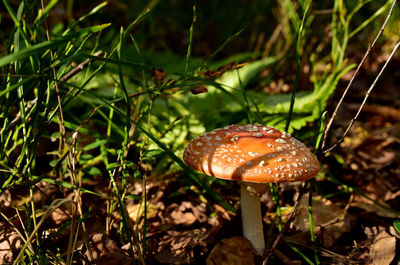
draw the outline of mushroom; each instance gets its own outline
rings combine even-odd
[[[253,190],[272,182],[274,183],[303,181],[313,177],[319,172],[319,162],[315,156],[303,143],[287,134],[272,127],[259,125],[233,125],[213,130],[192,140],[185,149],[183,156],[184,162],[194,169],[220,179],[241,181],[241,206],[243,234],[252,244],[257,254],[261,256],[265,249],[265,245],[261,214],[260,200]]]

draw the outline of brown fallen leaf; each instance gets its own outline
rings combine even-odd
[[[216,71],[208,70],[204,72],[199,72],[198,74],[205,77],[218,77],[222,75],[223,73],[220,71]]]
[[[195,248],[197,252],[206,247],[206,241],[208,234],[205,228],[203,229],[199,229],[184,231],[167,231],[166,235],[159,241],[159,245],[155,257],[158,262],[166,264],[182,264],[193,263],[195,256]]]
[[[127,265],[134,264],[134,260],[132,258],[121,253],[115,252],[111,252],[113,253],[108,253],[101,256],[94,262],[97,265]]]
[[[127,206],[127,211],[131,220],[134,222],[136,222],[141,219],[144,215],[144,203],[136,203],[138,204],[129,203]],[[155,217],[157,214],[157,209],[158,211],[157,205],[150,201],[147,201],[147,209],[146,207],[147,213],[147,219]]]
[[[235,62],[230,62],[220,67],[215,71],[211,70],[203,71],[198,72],[198,74],[202,76],[211,78],[214,77],[218,77],[228,71],[241,68],[248,64],[249,63],[242,63],[238,64]]]
[[[63,207],[63,209],[59,208],[55,209],[50,215],[50,219],[57,225],[59,225],[65,221],[70,219],[72,215],[71,209],[66,209],[66,207]]]
[[[371,212],[376,214],[382,217],[391,218],[400,218],[400,215],[389,207],[390,206],[385,205],[384,204],[385,208],[376,204],[368,203],[363,201],[359,201],[351,204],[352,207],[355,207],[360,208],[368,212]]]
[[[198,221],[201,223],[206,222],[208,218],[205,213],[206,209],[205,205],[199,204],[201,205],[194,205],[188,201],[184,201],[180,204],[174,203],[168,206],[166,210],[168,214],[165,218],[167,223],[172,223],[172,224],[189,226]]]
[[[116,252],[120,252],[120,249],[119,249],[114,241],[106,237],[103,233],[97,233],[92,236],[91,242],[92,240],[91,249],[91,253],[94,259],[98,259],[104,255]],[[86,252],[86,256],[90,256],[87,250]]]
[[[14,256],[14,255],[19,248],[20,248],[22,241],[18,234],[15,232],[11,232],[9,233],[5,231],[1,231],[0,234],[0,264],[11,264],[13,260]],[[4,229],[4,227],[1,228]]]
[[[162,69],[157,69],[153,68],[151,75],[152,79],[156,80],[157,82],[161,82],[164,78],[166,74]]]
[[[238,64],[234,61],[229,63],[228,63],[224,65],[223,65],[216,70],[218,71],[225,72],[230,70],[239,69],[243,67],[249,63],[242,63]]]
[[[206,263],[208,265],[250,265],[254,264],[255,252],[249,240],[243,237],[236,236],[230,238],[224,239],[216,245],[207,258]]]
[[[7,207],[11,206],[11,201],[12,199],[11,194],[9,190],[6,190],[0,194],[0,205],[3,207]]]
[[[389,265],[393,260],[396,254],[396,238],[387,233],[383,228],[382,228],[375,238],[371,246],[371,248],[369,253],[370,257],[370,264],[377,265]]]
[[[314,198],[312,207],[313,213],[313,220],[316,233],[319,238],[323,243],[324,247],[328,248],[332,246],[341,235],[345,232],[349,232],[352,227],[349,227],[350,223],[346,219],[346,211],[331,201],[326,199],[322,199]],[[304,195],[300,201],[298,209],[298,213],[293,223],[298,227],[298,229],[303,232],[308,233],[309,229],[308,202],[308,195]]]
[[[192,87],[190,90],[191,93],[195,95],[203,93],[207,93],[208,91],[207,87],[201,85],[197,85],[199,86]]]

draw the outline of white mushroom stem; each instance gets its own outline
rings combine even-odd
[[[241,184],[241,202],[242,224],[244,237],[246,237],[252,244],[255,250],[257,255],[262,256],[265,249],[264,233],[263,228],[261,214],[261,206],[259,197],[250,195],[246,188],[246,184]]]

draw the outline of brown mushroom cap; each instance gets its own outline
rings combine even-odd
[[[224,128],[219,128],[198,137],[190,142],[184,151],[183,158],[186,163],[191,167],[204,173],[221,179],[234,180],[239,180],[247,182],[263,183],[274,182],[288,182],[303,181],[313,177],[319,172],[319,162],[315,156],[303,143],[287,134],[272,127],[268,127],[260,125],[232,125]]]

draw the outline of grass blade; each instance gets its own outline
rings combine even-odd
[[[19,51],[12,54],[6,56],[0,59],[0,67],[7,65],[15,61],[21,60],[31,56],[39,54],[47,51],[51,49],[57,48],[61,45],[73,39],[79,38],[84,36],[90,33],[94,33],[102,30],[106,28],[112,24],[101,24],[103,25],[98,25],[86,28],[69,34],[63,37],[44,42],[24,48]]]

